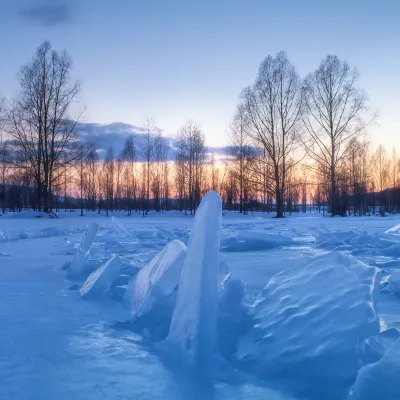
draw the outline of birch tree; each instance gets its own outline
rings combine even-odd
[[[276,217],[283,217],[287,176],[296,164],[293,160],[300,143],[300,123],[302,112],[302,97],[301,82],[294,66],[288,59],[284,52],[280,52],[275,57],[269,56],[261,63],[256,83],[243,91],[243,105],[248,122],[246,130],[248,134],[256,144],[261,144],[267,153],[271,168],[268,169],[272,175],[270,191],[275,192],[276,212]]]
[[[341,61],[337,56],[329,55],[321,63],[319,67],[315,72],[308,75],[304,82],[304,98],[305,110],[303,122],[308,134],[308,139],[305,143],[307,153],[315,162],[324,175],[329,176],[329,190],[330,210],[332,215],[343,214],[345,210],[341,210],[338,192],[337,170],[349,155],[352,142],[360,136],[374,117],[366,118],[368,100],[364,91],[359,88],[359,75],[356,70],[351,68],[346,61]]]
[[[20,75],[20,82],[21,90],[11,109],[7,128],[15,146],[15,151],[20,157],[15,159],[18,167],[22,168],[27,162],[35,178],[36,184],[37,206],[47,212],[51,209],[52,185],[62,173],[65,161],[70,163],[79,159],[79,150],[73,155],[74,145],[77,139],[77,124],[79,117],[74,117],[70,111],[72,103],[76,100],[81,88],[79,82],[71,80],[70,73],[72,66],[72,60],[66,52],[53,51],[49,42],[45,41],[37,50],[32,62],[21,68]],[[67,153],[69,157],[62,157]]]

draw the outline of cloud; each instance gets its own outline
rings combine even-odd
[[[144,141],[144,137],[142,128],[137,126],[119,122],[114,122],[110,124],[86,123],[80,123],[78,126],[79,133],[81,140],[85,143],[94,143],[97,148],[100,158],[103,159],[108,148],[112,145],[114,152],[114,156],[117,157],[121,154],[126,140],[130,135],[133,135],[137,151],[138,158],[140,155],[140,149],[141,145]],[[168,147],[168,160],[174,160],[176,156],[176,137],[169,135],[163,135],[163,138]],[[226,155],[227,151],[227,147],[215,147],[211,148],[206,148],[207,153],[214,153],[222,155]]]
[[[71,19],[71,11],[67,4],[64,3],[60,4],[49,4],[35,5],[24,9],[20,11],[21,16],[27,20],[46,26],[54,26],[63,24],[68,23]]]

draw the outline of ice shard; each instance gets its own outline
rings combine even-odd
[[[212,374],[215,363],[216,335],[217,303],[218,299],[220,234],[222,210],[220,197],[215,191],[210,191],[203,199],[196,211],[178,291],[177,302],[174,309],[168,336],[163,347],[171,347],[177,350],[189,364],[203,373]]]
[[[84,284],[80,290],[81,296],[85,298],[94,298],[102,296],[108,292],[113,282],[117,277],[119,273],[120,265],[120,258],[116,255],[100,267],[89,276]]]
[[[89,228],[84,237],[76,254],[75,255],[73,260],[69,266],[68,271],[68,275],[71,277],[78,277],[83,274],[86,263],[87,257],[90,251],[92,245],[97,234],[99,227],[98,223],[92,223]]]
[[[134,278],[129,282],[125,296],[125,300],[130,308],[132,317],[136,318],[142,316],[150,310],[155,302],[174,292],[179,283],[183,264],[186,252],[186,247],[180,240],[174,240],[166,245],[147,265],[142,268]]]

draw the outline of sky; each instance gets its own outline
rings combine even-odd
[[[30,61],[37,47],[45,40],[50,40],[56,50],[66,49],[74,60],[72,76],[82,81],[80,100],[86,107],[84,118],[86,122],[96,124],[111,124],[116,122],[140,126],[147,117],[154,117],[163,131],[173,135],[188,118],[202,125],[208,146],[224,146],[228,144],[228,130],[242,89],[254,82],[260,62],[268,55],[284,49],[302,77],[316,69],[326,54],[335,54],[360,72],[360,85],[369,94],[371,110],[378,112],[377,122],[369,129],[369,136],[375,145],[381,143],[389,150],[396,146],[400,124],[400,4],[398,0],[373,1],[367,0],[289,0],[283,1],[253,0],[5,0],[1,0],[0,25],[0,94],[10,99],[18,93],[19,83],[17,77],[20,67]]]

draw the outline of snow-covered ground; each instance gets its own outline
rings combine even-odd
[[[58,218],[35,218],[34,213],[0,216],[0,399],[166,399],[289,399],[290,395],[271,388],[280,387],[267,379],[262,384],[259,376],[236,386],[220,383],[212,394],[195,390],[170,371],[138,335],[115,329],[112,322],[128,320],[131,310],[122,302],[106,297],[95,300],[84,300],[74,285],[81,287],[89,274],[81,278],[70,278],[62,268],[72,261],[89,226],[94,222],[99,223],[99,230],[89,254],[86,267],[91,271],[103,265],[115,254],[119,256],[120,275],[125,277],[142,267],[170,241],[179,240],[187,245],[194,218],[177,212],[126,217],[123,213],[110,213],[110,218],[93,212],[80,217],[78,212],[61,212]],[[321,256],[333,250],[371,266],[378,266],[382,290],[376,306],[381,332],[394,327],[400,330],[400,299],[394,292],[399,288],[395,272],[400,266],[400,216],[331,218],[315,214],[297,214],[278,221],[267,214],[257,213],[246,216],[227,212],[222,219],[220,262],[225,263],[233,273],[232,277],[246,281],[246,302],[251,305],[273,276],[281,272],[286,282],[305,281],[305,269]],[[347,296],[354,284],[354,300],[359,292],[351,261],[342,261],[342,269],[349,277],[349,285],[338,287],[334,281],[339,275],[330,275],[323,289],[319,275],[318,284],[310,285],[310,290],[330,296]],[[329,398],[304,390],[299,399]],[[351,330],[346,319],[335,318],[334,324],[347,324],[346,333]],[[301,323],[301,334],[307,335],[307,330],[316,327]],[[275,288],[268,287],[262,294],[273,297]],[[285,330],[268,327],[277,334],[285,336]],[[286,289],[281,285],[276,293],[283,297]],[[293,268],[303,272],[293,279]],[[286,345],[281,337],[276,346]],[[329,337],[321,346],[332,342]],[[293,329],[297,324],[290,324],[287,329]],[[280,355],[276,350],[271,360]],[[266,354],[272,354],[267,345]],[[296,362],[302,356],[296,353]],[[322,317],[323,324],[330,323]],[[120,282],[123,288],[127,282]]]

